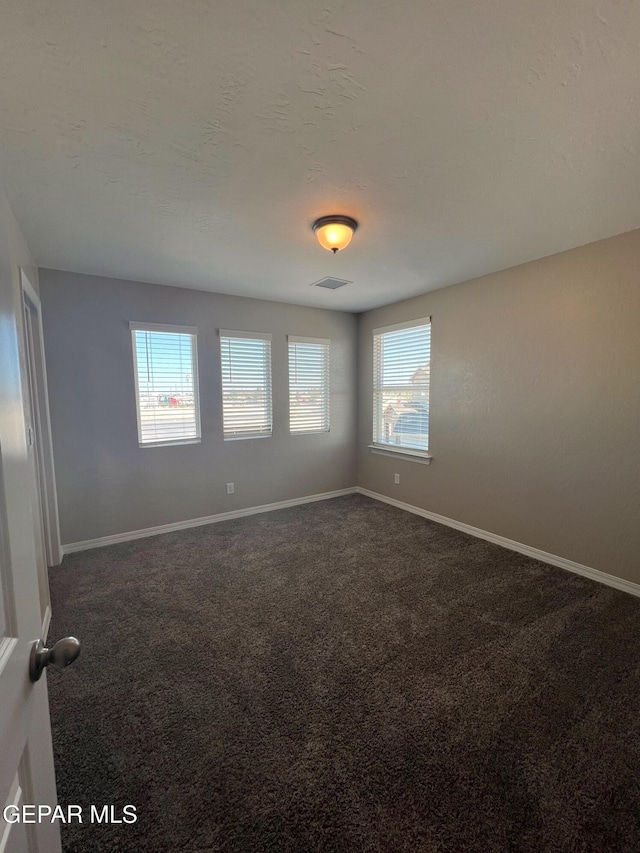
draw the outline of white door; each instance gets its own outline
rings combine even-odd
[[[35,487],[36,505],[34,509],[34,533],[38,573],[39,594],[43,640],[45,639],[50,619],[50,599],[45,541],[46,536],[43,503],[44,490],[43,473],[43,461],[41,457],[41,416],[38,395],[36,369],[36,333],[38,310],[31,298],[24,291],[23,296],[24,324],[23,329],[27,392],[25,396],[25,416],[27,420],[27,445],[33,480]]]
[[[28,393],[25,380],[25,356],[22,337],[22,298],[17,268],[11,281],[0,275],[0,809],[0,853],[57,853],[61,850],[58,824],[45,820],[39,823],[9,823],[4,819],[6,806],[36,805],[55,806],[56,796],[45,673],[35,685],[29,679],[29,658],[32,642],[40,637],[42,621],[36,545],[34,532],[37,528],[38,497],[29,456],[24,396]],[[6,814],[12,818],[16,810],[8,808]]]

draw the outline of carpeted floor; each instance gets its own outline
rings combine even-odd
[[[354,495],[72,555],[50,573],[54,615],[49,638],[77,633],[84,650],[73,668],[48,674],[60,803],[136,805],[139,820],[133,825],[75,825],[62,828],[66,853],[158,853],[228,851],[403,853],[423,851],[606,851],[640,851],[640,600],[362,496]]]

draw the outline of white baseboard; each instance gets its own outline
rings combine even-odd
[[[349,488],[256,506],[199,518],[101,537],[95,539],[66,544],[61,547],[64,555],[82,551],[154,536],[166,533],[220,522],[233,519],[323,500],[330,499],[355,493],[356,487]]]
[[[280,509],[357,493],[361,494],[501,546],[554,566],[567,570],[628,593],[640,597],[640,585],[564,558],[475,527],[361,487],[353,487],[344,489],[247,508],[194,519],[67,544],[62,546],[62,554],[68,554],[200,526]]]
[[[445,525],[533,558],[547,564],[555,566],[586,577],[598,582],[634,595],[640,597],[640,585],[575,562],[481,529],[372,491],[361,487],[356,487],[353,491],[412,513]]]

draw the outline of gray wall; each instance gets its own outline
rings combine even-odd
[[[355,413],[356,317],[349,314],[271,302],[42,269],[40,281],[62,540],[65,544],[353,486],[355,482]],[[201,444],[138,448],[130,324],[131,320],[197,326],[202,432]],[[218,328],[272,332],[274,432],[271,438],[224,442],[222,435],[221,387]],[[331,431],[327,434],[289,436],[288,431],[288,394],[287,333],[331,338]],[[235,482],[235,495],[226,496],[226,482]]]
[[[358,484],[374,491],[635,582],[640,582],[640,275],[640,231],[636,231],[367,313],[359,321],[359,407]],[[372,328],[432,315],[431,465],[427,466],[370,454],[372,397]],[[394,485],[394,472],[400,473],[400,485]]]

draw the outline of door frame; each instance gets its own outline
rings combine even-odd
[[[43,516],[46,560],[48,566],[56,566],[61,563],[63,555],[61,542],[50,415],[43,331],[41,301],[37,292],[23,268],[19,268],[21,289],[21,304],[26,296],[36,310],[37,318],[37,340],[33,340],[36,357],[33,367],[35,379],[34,397],[37,403],[37,411],[32,414],[36,427],[37,454],[39,479],[41,484],[41,503]],[[22,304],[22,315],[23,338],[26,347],[28,331],[25,326],[24,309]]]

